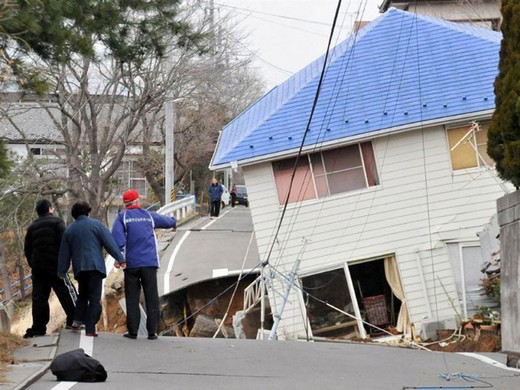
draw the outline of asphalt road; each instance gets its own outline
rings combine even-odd
[[[81,344],[97,359],[103,364],[108,373],[107,382],[96,384],[57,382],[55,376],[48,372],[29,388],[37,390],[54,390],[103,388],[132,390],[137,389],[315,389],[383,389],[424,388],[437,389],[490,388],[500,390],[520,389],[519,370],[506,370],[494,365],[484,363],[475,358],[457,354],[421,351],[401,348],[360,344],[276,341],[238,340],[162,337],[153,341],[142,338],[130,340],[119,335],[102,333],[98,338],[86,338],[68,331],[62,331],[58,345],[58,354],[77,348]],[[486,385],[481,382],[469,382],[453,375],[449,382],[439,375],[460,373],[486,381],[493,387],[481,387]],[[505,355],[493,353],[493,358],[505,361]]]
[[[230,276],[239,273],[242,268],[249,270],[255,268],[259,263],[258,251],[254,235],[252,221],[249,209],[241,205],[234,208],[226,207],[218,219],[213,220],[208,217],[200,218],[178,229],[173,240],[161,258],[161,266],[158,277],[158,286],[160,295],[165,295],[196,283],[216,277]]]

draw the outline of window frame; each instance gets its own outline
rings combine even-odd
[[[472,124],[460,125],[445,126],[445,133],[446,141],[450,163],[450,168],[453,174],[462,174],[468,172],[485,170],[492,166],[487,165],[488,163],[484,157],[491,159],[488,155],[480,157],[479,146],[484,145],[484,143],[478,143],[477,133]],[[473,149],[476,166],[461,168],[454,168],[454,163],[452,147],[450,144],[450,136],[449,131],[466,129],[465,137],[470,130],[473,133],[468,137],[472,137],[470,148]],[[486,132],[486,145],[487,143],[487,136],[489,128],[489,122],[485,122],[483,123],[478,123],[479,129]],[[455,144],[459,143],[462,138],[460,138]],[[468,141],[463,141],[462,144],[466,143]]]
[[[316,200],[337,195],[354,193],[361,190],[370,190],[381,185],[381,181],[379,177],[378,166],[372,140],[336,147],[308,153],[299,158],[304,159],[309,169],[310,177],[313,187],[314,197],[289,201],[289,204],[312,200]],[[350,167],[328,172],[326,167],[324,153],[331,151],[348,148],[353,146],[357,147],[360,165]],[[341,172],[353,171],[362,169],[364,186],[346,191],[335,192],[331,193],[330,180],[329,175]],[[290,157],[279,160],[272,161],[271,164],[273,179],[278,197],[279,205],[283,205],[287,197],[286,193],[281,196],[280,191],[280,187],[277,183],[277,169],[274,164],[283,161],[293,160],[297,157]],[[372,158],[375,171],[374,184],[371,185],[368,177],[366,159]],[[319,195],[318,187],[316,178],[324,178],[327,193],[324,195]],[[320,162],[322,166],[323,173],[316,174],[313,159],[315,155],[319,155]],[[370,156],[365,156],[364,150],[361,144],[369,144],[371,151]]]

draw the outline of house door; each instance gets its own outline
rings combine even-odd
[[[396,327],[401,306],[401,300],[397,298],[394,294],[387,278],[387,272],[385,272],[385,261],[396,261],[389,258],[388,260],[382,259],[368,261],[348,266],[348,272],[351,276],[346,278],[350,288],[353,292],[360,308],[360,313],[365,322],[364,327],[368,333],[374,335],[384,333],[381,329],[385,330],[391,326]]]

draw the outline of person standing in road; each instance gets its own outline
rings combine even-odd
[[[208,189],[208,193],[210,198],[210,213],[211,219],[218,218],[220,212],[221,198],[223,193],[223,189],[216,178],[213,178],[211,183]]]
[[[106,275],[106,268],[103,255],[103,247],[116,260],[115,267],[126,268],[125,260],[109,230],[100,222],[89,217],[91,206],[85,202],[79,202],[72,206],[71,213],[75,221],[65,230],[59,252],[58,267],[58,276],[66,277],[71,261],[74,275],[79,285],[79,297],[74,318],[75,328],[79,328],[79,324],[84,323],[86,336],[97,337],[96,326],[101,314],[101,303],[102,283]]]
[[[45,335],[47,325],[50,319],[49,297],[52,288],[67,316],[66,327],[71,327],[73,322],[77,292],[67,275],[63,280],[57,276],[58,255],[63,233],[65,229],[64,220],[52,214],[54,210],[50,202],[46,199],[37,201],[36,208],[38,218],[29,227],[26,234],[24,244],[24,252],[32,272],[32,316],[33,320],[32,327],[27,329],[23,337],[28,338]]]
[[[159,259],[155,233],[154,229],[159,228],[165,229],[176,228],[176,218],[162,215],[142,209],[139,204],[139,193],[132,188],[123,194],[124,211],[118,214],[112,229],[112,233],[118,246],[125,254],[127,267],[124,271],[125,293],[127,312],[127,332],[123,336],[132,339],[137,338],[141,317],[139,304],[141,288],[144,294],[147,317],[146,324],[149,340],[157,339],[158,323],[160,314],[157,281],[157,272],[159,265]]]
[[[236,185],[234,184],[233,183],[232,189],[230,193],[231,197],[231,203],[233,209],[235,206],[236,199],[237,195]]]

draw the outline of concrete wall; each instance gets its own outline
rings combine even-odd
[[[511,351],[520,353],[520,330],[519,325],[520,317],[519,313],[520,305],[520,294],[518,294],[520,281],[520,191],[516,191],[498,199],[497,203],[498,215],[498,222],[500,226],[501,258],[501,291],[502,325],[501,329],[502,341],[502,349],[505,351]]]

